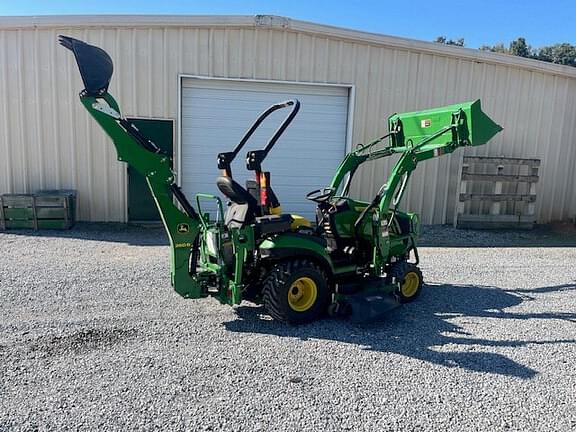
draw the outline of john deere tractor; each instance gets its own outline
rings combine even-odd
[[[233,150],[217,155],[217,166],[223,173],[215,181],[226,201],[226,206],[218,196],[198,193],[193,206],[178,185],[171,161],[172,155],[164,153],[121,114],[119,106],[107,89],[113,72],[113,62],[104,50],[70,37],[60,36],[60,43],[73,52],[85,87],[80,94],[82,104],[114,142],[119,160],[125,162],[145,177],[160,213],[171,246],[171,283],[177,293],[186,298],[196,299],[211,296],[228,305],[239,304],[243,299],[262,304],[274,319],[293,324],[306,323],[327,314],[370,319],[397,305],[414,300],[421,291],[423,283],[417,248],[420,222],[417,214],[400,211],[399,206],[411,174],[422,161],[453,152],[458,147],[482,145],[503,129],[482,112],[479,100],[429,110],[392,115],[388,120],[388,133],[366,145],[359,145],[343,159],[329,185],[311,192],[305,197],[317,204],[316,221],[282,212],[280,201],[272,189],[271,174],[263,169],[265,159],[298,112],[300,103],[295,99],[273,105],[262,113]],[[350,186],[357,170],[363,163],[395,155],[400,155],[386,182],[369,203],[350,198]],[[258,127],[271,113],[281,109],[289,109],[289,113],[263,149],[247,152],[246,169],[254,172],[254,178],[241,185],[233,179],[231,163]],[[209,212],[200,206],[211,200],[216,212]]]

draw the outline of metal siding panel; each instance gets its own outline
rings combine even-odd
[[[572,161],[568,170],[568,175],[564,176],[564,181],[562,182],[564,186],[564,194],[562,198],[562,219],[572,218],[576,223],[576,145],[569,145],[567,149],[567,154],[562,155],[568,161]],[[576,105],[570,102],[567,106],[565,124],[566,137],[562,142],[570,143],[574,143],[576,139]],[[569,94],[576,94],[576,80],[568,80],[569,88]],[[559,150],[564,152],[564,147]]]
[[[41,92],[42,98],[42,110],[49,114],[46,116],[48,121],[44,123],[45,132],[42,142],[43,147],[51,144],[49,143],[60,143],[59,137],[61,132],[58,127],[58,110],[53,108],[54,101],[58,100],[57,88],[54,84],[60,77],[58,70],[53,63],[53,59],[57,58],[57,44],[50,44],[49,48],[43,51],[44,55],[42,59],[42,73],[45,79],[43,88]],[[52,147],[48,147],[47,152],[48,171],[46,181],[46,186],[51,185],[56,188],[60,188],[67,182],[63,176],[63,160],[65,157],[62,153],[62,146],[58,145]],[[50,31],[47,36],[52,39],[57,36],[55,31]]]
[[[554,179],[550,179],[550,175],[554,176],[557,174],[549,171],[553,167],[554,155],[556,152],[555,146],[559,144],[551,135],[554,123],[554,113],[553,109],[556,102],[555,100],[551,106],[550,102],[557,93],[557,82],[554,76],[544,76],[545,91],[539,96],[540,104],[540,110],[538,118],[531,119],[537,126],[537,130],[533,132],[536,139],[528,141],[529,145],[526,150],[543,160],[539,172],[541,173],[538,185],[538,199],[536,203],[536,212],[538,221],[549,221],[550,214],[549,209],[554,204],[551,198],[555,184]],[[546,144],[546,149],[542,147],[538,148],[537,143]]]
[[[12,45],[11,59],[14,73],[6,79],[6,88],[13,88],[12,94],[7,92],[8,100],[13,97],[13,117],[6,118],[11,144],[9,166],[24,175],[20,183],[13,181],[10,189],[2,187],[2,192],[31,192],[43,188],[74,188],[79,190],[79,219],[84,220],[122,220],[122,215],[110,218],[114,210],[109,208],[111,199],[108,197],[114,177],[110,168],[109,143],[103,146],[104,137],[100,129],[88,124],[90,120],[78,102],[77,93],[81,83],[75,65],[71,63],[69,54],[55,45],[57,31],[51,30],[27,31],[19,37],[19,32],[2,32],[15,40],[8,42],[3,37],[3,50]],[[101,31],[60,31],[69,35],[92,40],[96,43],[102,43]]]
[[[6,103],[0,107],[0,112],[2,115],[2,120],[6,126],[2,128],[1,135],[5,158],[0,158],[0,172],[4,173],[0,177],[0,188],[0,192],[14,190],[16,180],[15,165],[17,157],[14,144],[18,141],[13,141],[13,128],[9,127],[11,120],[16,115],[13,115],[13,97],[10,91],[14,83],[10,63],[9,59],[13,59],[9,47],[11,46],[9,36],[15,32],[0,31],[0,41],[1,45],[0,50],[0,62],[1,77],[0,84]]]
[[[0,30],[0,87],[4,96],[5,103],[0,104],[0,117],[4,124],[0,132],[0,150],[4,156],[0,161],[0,191],[13,191],[13,163],[14,159],[13,143],[10,138],[10,111],[11,101],[9,91],[9,74],[8,53],[7,32]]]
[[[111,88],[127,115],[177,118],[178,74],[340,83],[350,83],[356,86],[353,143],[365,142],[380,134],[390,113],[481,98],[485,111],[506,128],[490,144],[427,163],[416,172],[405,200],[406,207],[421,212],[425,222],[444,223],[452,220],[459,161],[462,154],[499,155],[542,158],[537,211],[539,222],[573,217],[576,212],[574,130],[576,126],[576,112],[571,102],[576,94],[576,78],[553,71],[527,69],[521,65],[489,64],[479,57],[476,61],[422,50],[416,44],[413,48],[364,42],[340,38],[336,35],[305,33],[281,27],[219,27],[172,25],[103,27],[97,26],[83,28],[62,24],[55,28],[0,30],[0,75],[7,105],[0,108],[0,117],[8,126],[0,136],[0,147],[7,157],[0,159],[0,192],[26,192],[43,186],[79,189],[79,220],[125,221],[126,211],[126,166],[115,161],[115,153],[108,140],[79,104],[76,96],[82,84],[69,53],[56,46],[55,37],[60,33],[86,39],[107,49],[115,60],[115,73]],[[386,159],[359,173],[357,191],[366,199],[371,199],[392,166]]]
[[[30,186],[30,169],[28,163],[31,151],[26,137],[25,118],[32,113],[27,113],[24,107],[26,97],[24,79],[22,31],[14,32],[14,41],[9,45],[14,61],[12,69],[12,81],[9,86],[10,95],[10,105],[13,115],[11,121],[7,123],[11,129],[13,133],[11,141],[15,150],[15,154],[13,170],[15,174],[14,183],[15,191],[29,192]]]

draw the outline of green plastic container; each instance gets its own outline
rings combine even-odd
[[[45,190],[32,194],[5,194],[0,197],[0,229],[4,230],[9,229],[69,229],[75,224],[76,200],[76,191],[70,190]]]

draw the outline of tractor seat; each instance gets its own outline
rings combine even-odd
[[[270,182],[270,174],[266,172],[268,185],[267,189],[268,201],[268,205],[264,207],[263,216],[269,215],[282,216],[289,216],[283,214],[281,205],[269,182]],[[291,221],[289,229],[296,231],[302,228],[307,228],[311,229],[312,225],[310,221],[302,216],[295,214],[290,214]],[[258,202],[260,198],[260,190],[257,182],[253,180],[246,180],[246,189],[253,198]]]
[[[256,237],[265,237],[274,234],[290,231],[293,220],[291,216],[287,214],[282,214],[280,215],[269,215],[258,217],[256,217],[255,224],[255,233]]]
[[[232,228],[239,228],[247,224],[253,223],[256,217],[260,215],[260,209],[256,200],[253,196],[249,193],[239,184],[229,177],[222,176],[217,179],[216,183],[221,193],[229,199],[231,203],[227,210],[224,218],[225,225]]]
[[[261,211],[255,198],[239,184],[229,177],[222,176],[217,179],[217,185],[220,191],[230,200],[230,204],[226,212],[224,219],[225,225],[230,228],[240,228],[248,224],[254,224],[256,237],[262,237],[290,230],[292,219],[291,215],[267,215],[261,216]]]

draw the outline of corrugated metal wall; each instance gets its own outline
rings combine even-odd
[[[364,142],[385,132],[387,116],[393,113],[481,98],[484,110],[506,129],[488,145],[466,150],[467,154],[542,158],[537,207],[539,223],[568,218],[576,214],[576,107],[576,73],[564,68],[510,64],[503,64],[502,57],[483,54],[476,60],[470,58],[470,49],[462,59],[440,46],[436,55],[431,44],[407,44],[405,39],[399,48],[383,42],[357,40],[335,34],[338,30],[301,23],[301,28],[317,28],[314,34],[287,24],[264,26],[253,20],[250,26],[245,18],[214,26],[154,23],[148,26],[101,24],[37,25],[33,27],[0,24],[0,91],[5,102],[0,105],[0,192],[27,192],[42,188],[74,188],[79,190],[79,219],[98,221],[124,221],[126,217],[126,167],[115,161],[114,148],[78,102],[77,95],[82,85],[71,54],[56,44],[57,34],[66,34],[103,47],[115,60],[115,73],[110,90],[128,116],[170,118],[178,120],[178,75],[183,74],[238,78],[355,84],[353,143]],[[425,223],[451,223],[455,203],[458,166],[462,151],[424,164],[414,173],[406,202],[408,208],[421,212]],[[361,173],[361,196],[370,199],[383,182],[391,163],[379,160]]]

